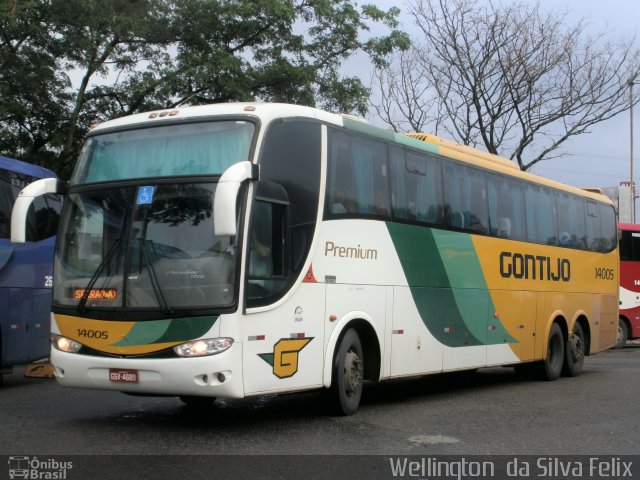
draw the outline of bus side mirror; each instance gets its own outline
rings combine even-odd
[[[11,241],[14,243],[26,243],[26,224],[29,208],[36,197],[51,193],[64,193],[64,184],[56,178],[44,178],[35,181],[25,187],[19,194],[15,201],[12,212],[11,221]]]
[[[226,169],[220,178],[215,191],[213,208],[214,214],[214,234],[217,236],[233,236],[237,234],[237,227],[236,208],[238,192],[242,183],[247,180],[259,180],[259,166],[247,161],[243,161],[232,165]]]

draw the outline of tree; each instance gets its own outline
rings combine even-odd
[[[82,140],[94,122],[142,111],[188,104],[235,101],[281,101],[321,107],[334,111],[366,113],[369,92],[359,78],[341,75],[340,66],[355,53],[365,52],[377,66],[383,66],[385,57],[396,49],[408,47],[408,37],[397,29],[397,7],[384,11],[370,5],[358,7],[346,0],[135,0],[30,0],[22,2],[4,2],[0,7],[0,67],[4,67],[0,76],[0,152],[50,167],[64,177],[68,175],[78,153]],[[372,23],[381,23],[389,30],[387,35],[375,38],[367,33]],[[79,80],[72,83],[70,73]]]
[[[422,35],[420,41],[415,41],[410,52],[402,53],[387,66],[377,69],[374,76],[378,98],[372,105],[380,117],[396,131],[404,129],[419,131],[430,128],[466,145],[481,146],[491,153],[503,155],[515,161],[525,171],[540,161],[561,156],[559,148],[569,138],[589,131],[590,127],[628,109],[628,81],[640,73],[640,58],[633,41],[613,43],[603,34],[596,37],[587,37],[585,20],[570,28],[565,25],[566,16],[555,13],[543,14],[538,7],[525,4],[502,5],[475,0],[416,0],[410,7]]]
[[[64,128],[64,116],[59,114],[64,111],[70,99],[67,79],[57,75],[59,69],[56,59],[55,39],[51,38],[47,32],[49,25],[46,20],[45,9],[34,2],[2,2],[0,6],[0,152],[10,156],[27,158],[34,163],[45,165],[52,164],[56,152],[60,147],[62,140],[61,132]]]

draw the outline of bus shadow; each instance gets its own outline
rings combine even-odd
[[[471,395],[475,400],[482,395],[493,399],[503,389],[519,389],[519,394],[534,395],[541,390],[549,390],[548,382],[524,379],[515,374],[511,367],[496,367],[477,371],[440,374],[366,384],[364,390],[360,408],[354,419],[338,416],[329,408],[327,398],[322,392],[316,391],[241,399],[219,399],[207,407],[196,408],[184,405],[178,398],[156,398],[125,396],[111,398],[117,404],[104,403],[105,414],[90,415],[73,420],[78,426],[96,428],[105,432],[114,428],[120,433],[125,431],[137,438],[140,431],[171,432],[190,439],[195,433],[198,438],[216,443],[228,435],[252,435],[259,431],[281,432],[298,429],[302,422],[306,428],[328,430],[342,429],[346,422],[361,421],[363,416],[378,414],[380,409],[412,407],[417,403],[448,401],[465,403]],[[557,388],[568,382],[607,373],[596,370],[586,370],[577,379],[565,378],[559,379]]]
[[[363,396],[362,405],[372,405],[401,402],[414,399],[418,400],[435,399],[442,397],[448,397],[452,394],[471,394],[478,389],[484,390],[498,388],[508,385],[531,382],[531,380],[524,379],[515,374],[512,368],[506,367],[485,369],[437,374],[410,378],[393,380],[377,384],[368,384]]]
[[[322,419],[333,417],[339,418],[330,407],[326,392],[313,391],[302,393],[297,393],[241,399],[219,399],[207,407],[194,407],[183,405],[178,399],[168,398],[146,399],[142,397],[130,397],[136,409],[120,410],[120,414],[106,416],[105,422],[111,425],[116,424],[120,427],[147,428],[155,424],[162,429],[169,427],[173,429],[208,429],[214,427],[218,430],[230,427],[240,430],[244,426],[254,427],[261,424],[285,424],[290,421]],[[372,408],[415,401],[439,400],[452,394],[473,395],[480,389],[485,391],[520,383],[532,383],[515,375],[511,368],[494,368],[487,371],[449,373],[395,380],[379,383],[366,383],[360,407],[363,413]]]

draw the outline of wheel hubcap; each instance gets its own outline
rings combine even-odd
[[[582,339],[578,336],[574,334],[573,337],[571,347],[571,354],[573,362],[575,363],[583,357],[584,353],[584,345]]]
[[[617,342],[618,344],[621,343],[622,337],[622,328],[619,324],[618,326],[617,331]]]
[[[345,363],[345,391],[350,396],[356,393],[362,381],[362,364],[358,355],[351,350],[346,354]]]

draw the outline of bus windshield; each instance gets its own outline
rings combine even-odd
[[[234,237],[216,237],[213,233],[213,219],[212,206],[216,183],[185,181],[181,183],[103,188],[86,192],[69,194],[60,229],[62,241],[58,243],[55,258],[57,278],[54,289],[54,305],[61,307],[73,308],[80,312],[87,310],[150,310],[160,315],[202,309],[217,309],[231,306],[234,300],[235,250]]]
[[[251,122],[237,120],[181,124],[106,133],[93,136],[86,140],[70,185],[142,178],[194,175],[221,174],[231,165],[248,159],[252,139],[255,127]]]

